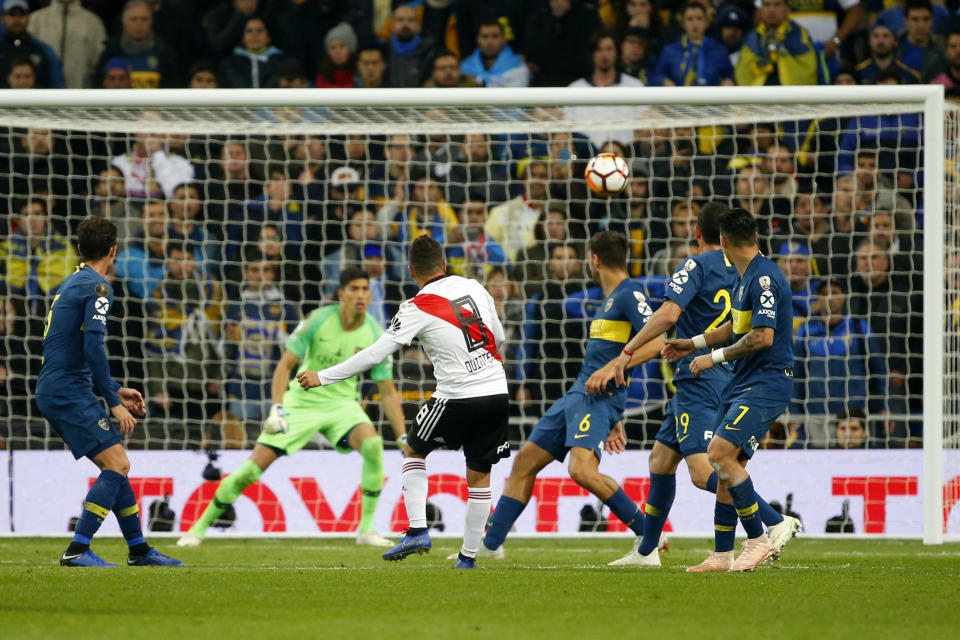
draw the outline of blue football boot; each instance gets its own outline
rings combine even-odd
[[[467,557],[459,553],[457,560],[454,566],[454,569],[477,569],[476,560],[472,558]]]
[[[408,530],[404,538],[388,551],[382,554],[383,559],[392,561],[401,560],[410,555],[429,553],[432,543],[427,530],[411,536]]]
[[[168,556],[152,548],[143,556],[129,556],[127,562],[128,566],[184,566],[184,563],[174,558]]]
[[[118,566],[105,561],[88,549],[84,553],[77,555],[68,555],[65,551],[60,560],[60,565],[70,567],[90,567],[115,568]]]

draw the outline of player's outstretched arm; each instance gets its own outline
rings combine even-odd
[[[346,361],[318,372],[302,371],[297,375],[297,379],[303,389],[333,384],[349,378],[368,370],[391,355],[399,348],[400,344],[384,334],[371,346],[357,353]]]
[[[636,364],[630,364],[633,356],[645,345],[656,337],[662,336],[675,325],[682,311],[681,307],[675,302],[668,299],[660,306],[633,337],[628,342],[624,347],[623,351],[616,360],[616,369],[615,374],[617,385],[621,386],[626,383],[624,374],[626,369]],[[663,346],[662,339],[659,346]]]
[[[132,413],[139,416],[144,416],[146,413],[145,403],[141,392],[135,389],[121,387],[117,392],[119,398],[122,404]]]
[[[585,388],[588,394],[598,395],[604,392],[608,383],[616,377],[618,364],[621,356],[626,355],[622,353],[618,357],[610,361],[592,374],[585,384]],[[664,343],[664,335],[659,335],[643,345],[628,358],[625,368],[630,368],[643,363],[659,355]],[[618,382],[616,386],[621,386],[625,383]]]
[[[661,356],[672,362],[687,356],[699,349],[729,343],[732,338],[733,332],[732,322],[728,321],[714,330],[690,339],[686,338],[667,340]]]
[[[710,368],[717,363],[742,359],[770,347],[774,341],[775,330],[771,327],[759,327],[753,329],[734,344],[725,348],[715,349],[709,354],[704,354],[694,359],[690,364],[690,370],[696,377],[701,372]]]

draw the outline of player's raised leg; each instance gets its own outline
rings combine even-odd
[[[388,547],[394,544],[374,530],[374,518],[384,480],[383,453],[383,438],[376,433],[371,423],[362,423],[353,428],[349,434],[349,445],[362,456],[361,479],[362,502],[361,507],[361,520],[357,534],[357,543],[363,545]]]
[[[212,499],[199,518],[183,536],[177,542],[177,546],[196,546],[200,544],[207,530],[223,513],[226,509],[236,501],[246,488],[258,480],[261,475],[278,457],[278,453],[273,449],[263,444],[257,443],[249,459],[243,462],[239,468],[222,480]]]
[[[483,539],[483,545],[489,551],[494,551],[500,548],[514,523],[519,517],[531,497],[534,483],[537,475],[542,469],[555,459],[554,456],[531,439],[524,443],[514,460],[507,484],[490,519],[490,524]],[[541,423],[552,412],[548,411]]]

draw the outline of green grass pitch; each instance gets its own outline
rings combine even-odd
[[[684,638],[859,638],[960,638],[960,543],[926,548],[917,541],[883,540],[794,540],[779,562],[750,574],[686,574],[682,568],[700,561],[710,550],[709,540],[674,539],[659,570],[605,567],[629,548],[630,538],[621,539],[509,539],[507,560],[483,560],[479,571],[454,571],[446,556],[458,549],[459,540],[435,540],[432,554],[390,564],[381,560],[377,549],[359,548],[350,539],[219,539],[195,549],[177,549],[171,540],[156,540],[157,546],[187,562],[186,569],[120,568],[111,570],[65,569],[56,562],[67,540],[0,538],[0,638],[106,638],[221,639],[279,638],[524,638]],[[94,550],[113,562],[125,559],[125,547],[120,539],[97,540]]]

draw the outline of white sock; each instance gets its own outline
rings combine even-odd
[[[420,458],[405,458],[402,465],[402,472],[403,494],[410,528],[427,528],[426,507],[428,484],[425,460]]]
[[[485,525],[490,514],[491,502],[491,490],[487,488],[468,488],[468,500],[466,505],[464,537],[460,553],[467,557],[476,558]]]

